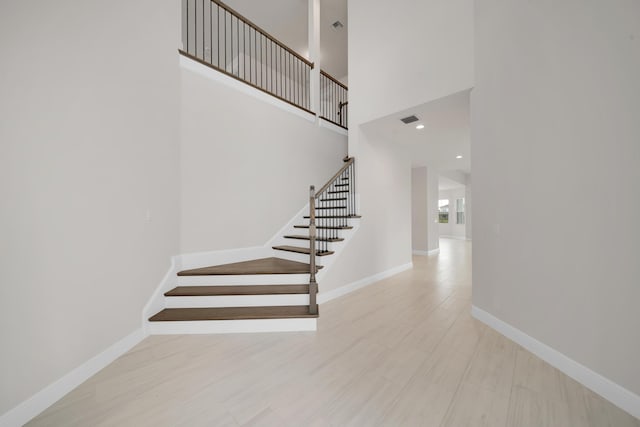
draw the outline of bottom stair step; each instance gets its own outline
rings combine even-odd
[[[152,322],[175,321],[196,321],[219,320],[271,319],[312,318],[317,318],[319,314],[309,314],[309,306],[260,306],[258,307],[233,307],[211,308],[173,308],[165,309],[150,318],[148,320]]]

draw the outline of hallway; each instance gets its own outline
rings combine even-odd
[[[27,425],[102,426],[325,426],[474,425],[501,426],[640,426],[640,422],[607,402],[509,340],[471,318],[471,242],[442,238],[440,255],[414,257],[414,268],[321,306],[318,332],[195,336],[152,336],[49,408]]]

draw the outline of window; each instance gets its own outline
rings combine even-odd
[[[456,223],[459,224],[465,224],[465,199],[463,198],[458,198],[460,199],[456,199]]]
[[[439,223],[448,223],[449,221],[449,200],[447,199],[442,199],[438,201]]]

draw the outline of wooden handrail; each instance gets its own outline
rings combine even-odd
[[[332,81],[346,90],[348,90],[348,87],[329,74],[322,70],[321,69],[320,73],[327,78]]]
[[[335,174],[332,177],[320,190],[316,192],[315,197],[316,198],[317,198],[336,180],[350,165],[354,163],[355,159],[352,157],[346,157],[343,159],[345,163],[341,169]]]
[[[254,29],[262,33],[272,41],[291,54],[300,60],[308,65],[312,70],[314,67],[314,63],[310,61],[288,47],[283,43],[269,33],[235,10],[221,1],[219,0],[210,0],[211,2],[216,4],[224,9]]]

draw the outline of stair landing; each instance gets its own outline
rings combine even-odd
[[[187,270],[181,271],[176,274],[179,276],[197,276],[220,275],[251,275],[274,274],[305,274],[310,272],[310,264],[273,257],[260,259],[233,263]],[[323,266],[317,266],[318,271]]]

